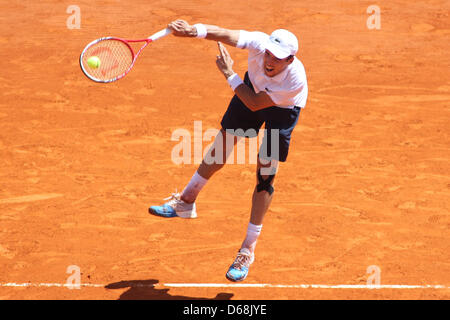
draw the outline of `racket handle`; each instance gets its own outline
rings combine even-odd
[[[154,34],[147,39],[149,39],[153,41],[157,40],[165,36],[169,35],[172,31],[168,28],[166,28]]]

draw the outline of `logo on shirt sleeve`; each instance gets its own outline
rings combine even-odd
[[[268,93],[272,92],[269,88],[265,87],[265,91],[270,92]]]

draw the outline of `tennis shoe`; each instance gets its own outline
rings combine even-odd
[[[242,281],[247,277],[249,270],[250,265],[254,262],[254,254],[251,253],[249,249],[245,248],[241,248],[238,253],[236,258],[234,262],[230,267],[226,274],[226,278],[231,281],[235,282]]]
[[[197,216],[195,203],[187,203],[180,199],[180,193],[174,193],[169,197],[163,200],[170,200],[164,204],[160,206],[151,206],[149,209],[149,213],[158,216],[169,218],[175,217],[188,218],[196,218]]]

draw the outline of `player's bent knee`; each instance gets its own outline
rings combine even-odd
[[[271,184],[275,176],[275,174],[269,175],[267,175],[267,179],[264,179],[261,174],[262,167],[257,172],[258,183],[256,187],[257,188],[257,192],[267,191],[271,196],[274,191],[274,188],[272,184]]]

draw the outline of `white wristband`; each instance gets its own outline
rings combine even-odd
[[[203,24],[199,23],[197,24],[195,24],[194,27],[196,28],[197,32],[197,38],[205,38],[207,34],[207,30],[205,26]]]
[[[227,77],[227,82],[228,82],[233,91],[240,85],[244,83],[237,73],[235,73],[228,78]]]

